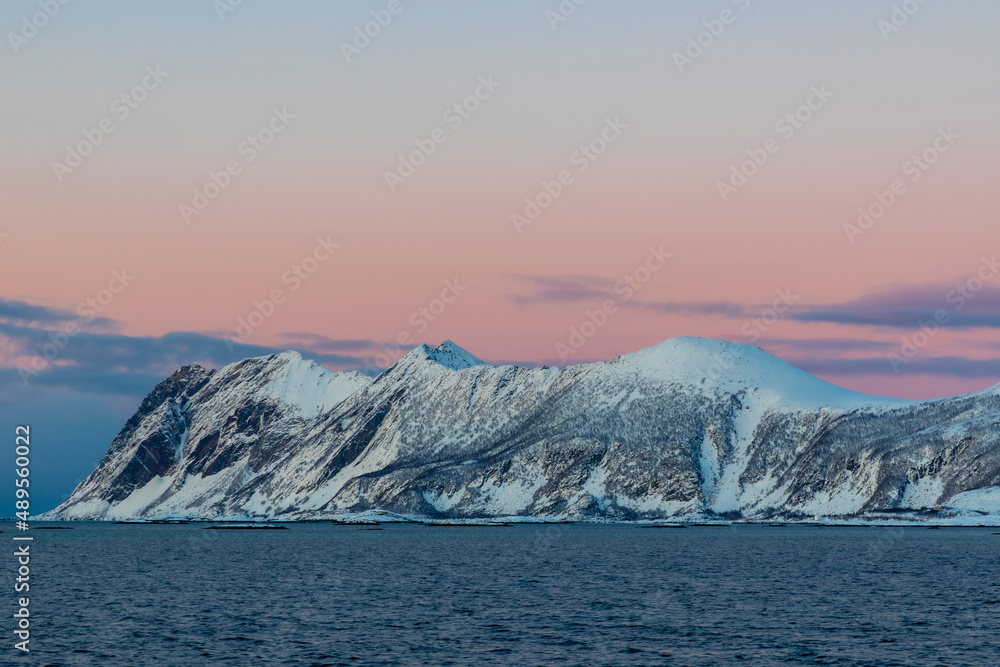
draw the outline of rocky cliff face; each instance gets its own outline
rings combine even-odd
[[[175,515],[241,518],[318,518],[377,509],[420,517],[463,518],[514,516],[567,519],[747,518],[776,520],[801,516],[936,516],[978,521],[1000,513],[1000,391],[996,389],[951,399],[917,402],[863,396],[823,382],[754,347],[689,337],[677,339],[606,362],[556,369],[488,366],[451,343],[417,348],[373,380],[356,373],[331,373],[291,352],[239,362],[211,373],[198,366],[185,367],[156,387],[115,440],[99,467],[49,516],[96,519],[151,518]]]

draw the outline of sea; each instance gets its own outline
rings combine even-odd
[[[345,525],[330,523],[292,523],[275,530],[206,530],[206,524],[146,525],[81,522],[38,524],[21,533],[10,522],[0,524],[0,539],[30,535],[30,593],[14,593],[17,557],[2,557],[8,609],[2,665],[228,665],[476,665],[914,665],[1000,665],[1000,528],[865,527],[736,525],[654,528],[617,524],[514,524],[509,526]],[[30,597],[30,654],[15,649],[15,612],[20,596]]]

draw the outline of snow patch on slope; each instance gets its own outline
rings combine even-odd
[[[991,486],[964,492],[956,495],[947,501],[947,506],[955,509],[979,512],[985,512],[991,515],[1000,515],[1000,486]]]
[[[709,509],[719,513],[739,511],[742,500],[742,489],[739,479],[749,462],[750,449],[757,426],[771,405],[757,399],[756,392],[751,392],[751,396],[745,396],[734,421],[734,452],[732,460],[726,462],[722,468],[721,475],[717,483],[716,492]]]
[[[279,362],[269,382],[261,389],[260,394],[299,408],[304,418],[311,419],[329,410],[360,389],[368,385],[371,380],[357,371],[343,372],[332,372],[313,361],[304,359],[298,352],[288,351],[275,356],[275,360]]]
[[[497,485],[490,485],[481,490],[481,496],[484,500],[484,510],[490,513],[498,515],[514,515],[526,511],[534,500],[536,492],[544,486],[548,481],[539,471],[530,482],[520,480],[504,481]]]
[[[900,507],[918,509],[932,507],[936,505],[944,490],[944,482],[936,477],[924,477],[907,485],[900,502]]]

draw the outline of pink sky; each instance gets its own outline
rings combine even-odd
[[[137,277],[104,311],[130,336],[159,336],[174,331],[229,332],[276,288],[288,297],[248,342],[281,347],[283,332],[308,332],[334,339],[392,340],[405,331],[423,343],[451,339],[485,360],[553,363],[557,348],[601,298],[559,298],[519,304],[511,297],[532,295],[532,277],[588,277],[614,282],[643,264],[652,245],[673,254],[631,300],[645,304],[728,302],[745,310],[725,316],[672,312],[626,303],[567,361],[605,359],[676,336],[696,335],[748,342],[744,326],[773,302],[776,290],[791,290],[800,299],[762,334],[762,346],[789,359],[884,358],[888,350],[815,350],[766,344],[769,339],[860,339],[897,343],[920,328],[797,321],[789,316],[828,304],[845,304],[874,290],[940,285],[942,308],[950,285],[977,272],[983,257],[998,253],[994,183],[1000,144],[997,85],[976,73],[996,70],[995,10],[965,6],[950,13],[930,5],[888,43],[874,26],[880,12],[854,3],[846,10],[827,3],[832,32],[777,52],[764,5],[747,11],[690,69],[679,74],[670,55],[701,24],[698,10],[663,10],[659,33],[630,16],[607,17],[597,8],[554,31],[524,5],[504,17],[478,45],[448,31],[439,50],[422,51],[432,36],[414,34],[438,7],[383,35],[357,62],[347,64],[333,46],[365,13],[336,15],[323,62],[307,49],[279,55],[268,70],[249,37],[269,15],[248,6],[229,22],[198,27],[198,52],[233,55],[203,66],[179,44],[134,38],[89,52],[60,71],[56,55],[73,44],[85,8],[75,8],[13,61],[17,104],[3,130],[12,147],[2,159],[1,282],[5,299],[70,309],[107,286],[112,270],[125,268]],[[160,63],[171,75],[76,170],[59,183],[50,165],[109,113],[109,102],[141,80],[145,66]],[[1000,377],[895,374],[887,361],[881,370],[821,374],[852,389],[908,397],[948,395],[990,386]],[[726,203],[716,184],[777,132],[774,125],[824,84],[834,93]],[[917,356],[996,360],[994,326],[941,330]],[[231,159],[241,161],[241,174],[188,225],[177,209]],[[447,140],[392,193],[383,175],[437,127],[447,128]],[[510,218],[566,168],[574,180],[537,220],[518,235]],[[851,244],[843,228],[898,178],[907,188],[874,225]],[[253,162],[242,163],[237,146],[266,125],[276,106],[297,116]],[[502,84],[456,129],[449,128],[442,114],[491,74]],[[949,126],[960,136],[915,182],[905,175],[904,164]],[[313,251],[319,236],[341,245],[296,291],[281,276]],[[571,157],[615,116],[628,127],[581,173]],[[416,331],[409,317],[430,304],[453,278],[468,288],[423,332]],[[810,16],[794,12],[781,16],[789,35],[800,35]],[[292,36],[314,29],[289,16],[273,30]],[[515,35],[523,41],[517,54],[503,48]],[[173,17],[172,21],[215,21],[214,17]],[[591,41],[603,28],[608,42]]]

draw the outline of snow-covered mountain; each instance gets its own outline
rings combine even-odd
[[[420,345],[374,379],[355,373],[333,373],[291,352],[241,361],[213,372],[187,365],[156,386],[118,435],[97,469],[47,519],[132,519],[182,515],[218,518],[321,518],[377,510],[430,518],[520,517],[631,520],[679,518],[780,519],[803,517],[950,519],[966,522],[1000,522],[1000,387],[960,397],[920,402],[865,396],[822,381],[755,347],[707,339],[678,338],[613,360],[558,369],[487,365],[449,341],[436,348]]]

